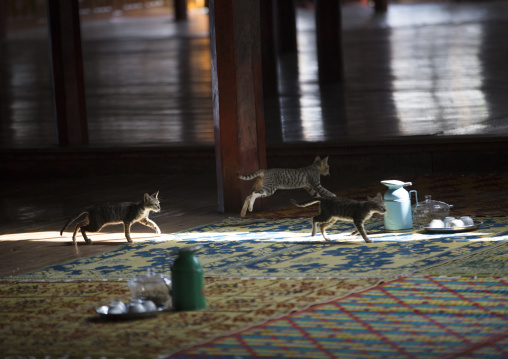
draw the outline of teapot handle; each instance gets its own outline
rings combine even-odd
[[[418,207],[418,203],[417,192],[416,190],[411,190],[410,189],[409,194],[411,200],[411,193],[414,193],[416,203],[415,204],[415,209],[417,205]]]

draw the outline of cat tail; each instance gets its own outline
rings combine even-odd
[[[295,205],[299,207],[307,207],[317,203],[319,203],[322,201],[318,198],[311,200],[303,203],[299,203],[293,199],[290,199],[291,202]]]
[[[60,233],[61,237],[66,229],[73,221],[77,219],[81,216],[86,213],[88,213],[87,211],[83,211],[78,214],[70,218],[69,219],[65,224]]]
[[[249,175],[245,175],[237,174],[238,177],[243,180],[250,180],[260,176],[263,176],[265,171],[264,169],[261,169]]]

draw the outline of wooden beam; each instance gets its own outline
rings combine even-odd
[[[315,12],[317,51],[318,65],[319,83],[324,84],[335,83],[343,81],[344,77],[343,66],[342,33],[341,22],[341,8],[339,0],[315,0]]]
[[[237,173],[249,174],[261,168],[266,168],[266,154],[262,83],[259,0],[210,0],[210,33],[212,68],[212,88],[216,162],[219,212],[240,212],[245,197],[250,193],[252,183],[239,180]],[[266,206],[266,201],[260,201],[261,207]]]
[[[79,16],[78,0],[47,0],[47,6],[50,46],[51,64],[54,98],[54,104],[58,133],[58,141],[60,145],[72,145],[88,143],[88,132],[86,114],[85,97]]]

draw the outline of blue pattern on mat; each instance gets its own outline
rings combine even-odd
[[[198,243],[204,245],[198,256],[208,277],[346,277],[391,278],[410,274],[420,270],[481,251],[508,239],[508,229],[505,218],[483,218],[484,222],[479,230],[465,233],[445,234],[430,234],[417,231],[410,233],[383,233],[382,218],[373,218],[366,228],[374,243],[365,243],[360,236],[350,236],[352,224],[337,222],[329,232],[332,241],[324,241],[321,236],[310,237],[310,219],[244,220],[232,219],[191,229],[171,235],[166,235],[154,240],[126,245],[105,253],[45,268],[35,272],[23,274],[10,278],[21,280],[63,280],[104,279],[115,280],[131,278],[144,273],[149,267],[168,275],[177,249]]]

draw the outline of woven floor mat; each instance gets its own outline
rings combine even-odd
[[[119,299],[126,302],[132,298],[125,282],[107,281],[52,282],[0,282],[0,357],[9,357],[62,358],[66,357],[81,358],[157,358],[246,328],[308,307],[313,304],[326,302],[376,285],[380,281],[373,279],[307,279],[220,279],[206,278],[205,290],[207,305],[205,310],[182,312],[164,311],[154,318],[132,321],[103,321],[95,311],[99,306],[108,304],[113,300]]]
[[[364,359],[399,358],[508,358],[508,281],[501,279],[461,279],[422,277],[399,279],[344,298],[316,306],[223,338],[195,347],[171,357],[180,359],[203,358],[240,358],[268,356],[282,358],[360,358]]]
[[[332,241],[324,241],[319,237],[310,237],[310,222],[306,219],[274,219],[259,221],[232,219],[161,237],[159,240],[126,245],[104,253],[44,268],[35,272],[25,273],[9,278],[13,280],[115,280],[132,278],[145,273],[149,267],[158,272],[168,273],[174,256],[170,255],[178,248],[202,243],[203,249],[196,254],[203,265],[206,277],[300,277],[311,278],[320,277],[345,278],[349,277],[366,278],[394,278],[404,276],[485,250],[508,238],[508,224],[505,217],[484,217],[480,229],[472,232],[449,234],[430,234],[419,231],[407,233],[384,233],[382,218],[371,219],[368,224],[368,231],[374,243],[365,243],[360,236],[351,237],[351,223],[338,223],[329,231]]]
[[[508,242],[504,241],[498,244],[467,256],[450,261],[422,270],[416,273],[423,275],[427,275],[466,276],[501,277],[508,278]]]

